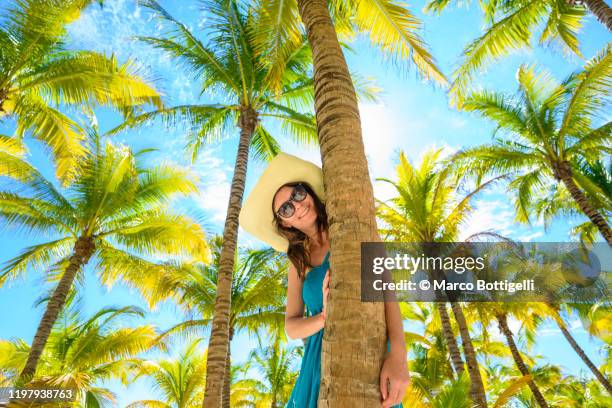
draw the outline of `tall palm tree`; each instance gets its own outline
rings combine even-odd
[[[590,11],[612,32],[612,9],[601,0],[503,0],[485,0],[480,2],[488,27],[484,33],[465,47],[460,65],[453,74],[453,82],[450,90],[453,104],[461,107],[476,73],[482,70],[490,63],[512,51],[528,47],[539,28],[543,28],[538,40],[539,44],[555,42],[568,52],[582,57],[577,36],[584,20],[586,10]],[[439,13],[447,7],[451,0],[430,0],[425,9]]]
[[[607,242],[612,246],[612,232],[608,222],[588,197],[600,197],[598,201],[605,202],[605,194],[600,187],[582,174],[579,164],[581,160],[591,162],[603,156],[609,155],[612,150],[612,122],[607,123],[597,128],[593,128],[593,122],[604,109],[612,81],[612,55],[609,47],[586,64],[584,70],[571,75],[558,85],[546,72],[537,74],[534,67],[521,66],[518,71],[519,92],[515,98],[501,93],[485,91],[473,93],[467,98],[464,106],[466,110],[475,111],[496,123],[500,129],[508,134],[507,138],[496,137],[494,144],[464,149],[455,159],[469,163],[473,171],[482,173],[509,172],[513,178],[509,186],[515,193],[516,219],[522,222],[529,222],[529,209],[533,207],[534,197],[543,195],[547,184],[554,182],[562,184],[580,209],[597,228]]]
[[[5,227],[13,227],[33,235],[52,237],[52,240],[26,248],[18,255],[6,263],[0,274],[0,283],[23,274],[29,266],[40,271],[49,269],[50,276],[58,281],[37,329],[27,361],[18,382],[26,381],[34,375],[40,358],[52,328],[65,303],[74,281],[88,263],[94,258],[101,281],[110,283],[120,278],[128,284],[142,289],[144,293],[166,269],[148,259],[163,255],[176,256],[190,256],[206,259],[208,247],[201,226],[188,217],[171,211],[167,207],[173,198],[195,191],[196,185],[189,173],[171,165],[164,165],[153,168],[142,167],[138,159],[127,147],[101,143],[94,131],[90,138],[90,144],[75,173],[77,180],[65,190],[60,190],[28,162],[13,155],[0,152],[0,163],[10,163],[8,174],[16,178],[0,191],[0,216]]]
[[[442,149],[425,153],[419,168],[413,167],[401,151],[397,171],[397,181],[386,179],[378,179],[391,184],[399,194],[387,203],[379,202],[378,216],[387,225],[381,229],[381,234],[396,241],[411,242],[453,242],[458,239],[461,227],[473,210],[470,203],[474,196],[500,178],[495,178],[482,184],[461,198],[455,193],[462,171],[454,171],[453,167],[439,159]],[[450,302],[461,338],[469,376],[471,381],[471,393],[473,401],[480,407],[486,407],[486,397],[483,383],[466,319],[460,304],[456,302]],[[435,302],[440,316],[445,340],[450,354],[453,366],[459,378],[463,370],[463,364],[448,314],[445,302]],[[478,233],[465,239],[469,241],[485,233]]]
[[[260,250],[238,251],[235,263],[231,293],[231,306],[229,328],[229,338],[230,346],[235,335],[244,330],[257,335],[263,329],[278,336],[284,336],[284,297],[287,289],[282,279],[286,276],[286,263],[279,254],[270,249]],[[176,299],[189,315],[197,314],[197,318],[193,318],[177,324],[163,333],[162,337],[175,333],[185,333],[200,332],[209,329],[215,312],[214,301],[217,293],[218,271],[223,244],[221,236],[214,236],[209,245],[212,251],[212,262],[208,264],[198,264],[184,265],[164,277],[168,291],[173,292]],[[231,399],[231,347],[228,347],[222,407],[229,407]]]
[[[152,104],[161,108],[160,96],[141,74],[133,62],[119,63],[114,55],[108,56],[96,52],[83,50],[67,50],[64,44],[67,24],[79,17],[80,12],[93,0],[22,0],[16,2],[9,8],[0,28],[0,121],[13,117],[16,121],[16,136],[20,138],[29,135],[44,142],[51,151],[55,160],[58,177],[65,181],[73,180],[76,161],[86,154],[83,144],[83,130],[79,124],[57,109],[64,105],[92,106],[96,104],[118,108],[127,115],[135,105]]]
[[[500,332],[504,337],[516,366],[523,377],[527,378],[527,384],[531,390],[538,405],[542,408],[547,408],[550,406],[539,387],[534,380],[530,369],[525,360],[524,355],[519,349],[514,334],[511,329],[508,322],[509,317],[511,316],[519,320],[523,326],[528,326],[532,325],[534,321],[540,320],[537,316],[536,311],[543,309],[541,304],[536,304],[531,308],[529,304],[509,302],[497,304],[495,303],[487,303],[483,305],[475,305],[479,310],[479,316],[482,320],[483,325],[487,325],[491,320],[496,321]]]
[[[131,376],[136,375],[144,361],[136,356],[156,345],[157,334],[153,326],[118,327],[118,321],[127,317],[144,317],[144,312],[137,308],[128,306],[121,308],[105,307],[86,319],[73,305],[63,313],[49,336],[48,345],[40,359],[40,368],[27,385],[32,387],[72,389],[75,393],[75,406],[84,407],[105,406],[110,403],[116,404],[115,396],[109,389],[104,387],[104,381],[119,379],[126,385]],[[16,379],[26,363],[31,348],[25,341],[17,340],[0,340],[0,367],[4,373],[8,373],[10,379]]]
[[[206,29],[207,43],[201,41],[184,25],[175,19],[154,0],[142,1],[169,30],[160,37],[147,37],[142,40],[166,53],[185,66],[191,75],[197,76],[204,92],[213,93],[214,98],[220,101],[216,104],[178,106],[140,115],[124,125],[131,126],[158,118],[173,123],[186,120],[195,136],[191,144],[195,158],[201,144],[214,140],[228,131],[231,124],[237,123],[240,134],[223,234],[223,247],[221,253],[214,314],[208,351],[206,395],[204,405],[212,407],[220,407],[229,342],[229,322],[231,311],[231,284],[238,229],[238,218],[242,202],[250,149],[260,158],[272,158],[279,150],[278,143],[263,125],[273,121],[284,127],[293,138],[303,142],[315,142],[316,134],[314,116],[301,107],[312,100],[312,83],[307,75],[309,54],[302,37],[285,43],[274,43],[278,27],[266,25],[262,18],[252,12],[246,13],[243,5],[234,0],[209,0],[203,2],[207,20]],[[262,41],[262,31],[267,34]]]
[[[397,304],[363,304],[360,300],[360,275],[360,242],[378,241],[373,194],[364,149],[356,94],[348,67],[342,51],[332,15],[340,31],[366,32],[373,44],[397,62],[399,66],[405,67],[408,59],[423,77],[444,84],[446,80],[437,67],[418,33],[421,23],[412,13],[395,0],[307,0],[287,1],[263,0],[259,3],[269,10],[271,20],[287,28],[283,40],[300,28],[295,17],[299,15],[305,27],[313,57],[314,103],[326,192],[326,207],[331,220],[330,235],[332,245],[330,262],[336,280],[344,284],[343,296],[337,298],[336,289],[332,279],[328,324],[334,329],[325,331],[322,349],[322,378],[318,404],[335,406],[374,405],[380,402],[380,389],[376,379],[385,354],[385,316],[398,318]],[[330,345],[342,341],[350,349],[369,352],[336,355]],[[351,310],[361,315],[364,324],[355,332],[355,322],[344,310]],[[353,393],[354,388],[364,390],[360,395]]]
[[[152,377],[154,383],[153,388],[163,393],[164,400],[140,400],[129,404],[126,408],[198,408],[203,397],[206,378],[206,354],[197,349],[201,340],[196,340],[189,343],[177,358],[168,358],[155,361],[148,361],[143,365],[136,378],[144,376]]]

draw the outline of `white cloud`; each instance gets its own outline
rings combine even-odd
[[[233,167],[226,164],[220,157],[219,147],[210,147],[201,152],[194,166],[194,169],[200,177],[199,193],[195,199],[196,205],[210,215],[210,221],[222,224],[225,219],[228,205],[230,191],[231,175],[233,171]]]
[[[459,238],[460,241],[475,233],[491,230],[502,235],[508,235],[512,234],[515,228],[515,223],[513,222],[514,212],[508,203],[499,200],[485,201],[481,199],[475,201],[473,214],[468,218]]]

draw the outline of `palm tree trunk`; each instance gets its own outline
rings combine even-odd
[[[203,407],[210,408],[220,408],[222,403],[226,361],[229,347],[229,324],[231,304],[231,288],[238,229],[238,219],[241,208],[246,178],[250,142],[257,123],[257,114],[251,107],[242,108],[239,119],[239,126],[241,131],[231,188],[223,235],[223,242],[220,257],[218,273],[217,290],[211,334],[208,347],[206,386]]]
[[[596,377],[612,396],[612,386],[603,374],[589,358],[584,351],[569,332],[565,326],[565,325],[555,319],[559,328],[566,339],[574,350],[580,357],[593,373]]]
[[[479,368],[468,327],[463,311],[458,302],[450,302],[460,333],[466,362],[471,383],[471,393],[473,401],[478,408],[487,408],[486,393]]]
[[[330,288],[328,317],[323,337],[321,380],[318,404],[319,408],[380,406],[379,376],[386,349],[386,331],[384,303],[361,303],[360,250],[361,242],[379,241],[375,216],[373,192],[365,155],[356,93],[325,0],[297,0],[302,21],[305,25],[313,56],[315,109],[326,193],[326,209],[330,220],[331,258],[332,278]]]
[[[598,21],[607,27],[608,30],[612,32],[612,9],[602,0],[583,0],[583,2],[586,6],[589,11],[594,14]]]
[[[58,284],[49,300],[45,311],[37,329],[25,366],[18,378],[17,384],[23,385],[30,381],[35,374],[38,362],[46,344],[53,326],[59,314],[63,308],[77,273],[81,268],[87,264],[95,249],[95,245],[91,237],[79,237],[74,246],[73,253],[69,260],[69,263]]]
[[[606,220],[603,217],[591,204],[583,192],[578,187],[575,183],[572,177],[572,171],[569,163],[566,161],[555,166],[554,171],[555,176],[557,179],[562,181],[579,207],[584,213],[599,230],[609,245],[612,246],[612,231]]]
[[[464,364],[462,359],[457,341],[451,326],[450,317],[446,308],[446,303],[440,302],[436,302],[436,306],[441,320],[443,334],[449,351],[451,362],[457,377],[460,377],[464,371]]]
[[[223,397],[222,408],[229,408],[231,399],[231,343],[233,339],[234,332],[234,328],[230,325],[229,336],[229,342],[227,355],[223,388]]]
[[[530,371],[525,364],[519,352],[513,337],[513,334],[508,325],[506,314],[498,314],[496,316],[500,330],[504,335],[516,365],[523,376],[531,375]],[[549,407],[541,392],[532,378],[528,383],[533,395],[540,407],[545,408]]]

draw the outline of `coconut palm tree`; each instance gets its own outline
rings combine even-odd
[[[130,404],[125,408],[198,408],[203,397],[206,380],[206,353],[199,350],[200,339],[189,343],[177,358],[160,359],[155,361],[151,360],[142,365],[140,370],[135,378],[146,376],[151,377],[154,383],[153,388],[160,391],[163,395],[164,401],[151,399],[136,401]]]
[[[119,63],[114,55],[109,56],[91,51],[67,49],[64,44],[67,24],[78,18],[80,13],[93,0],[23,0],[16,2],[8,9],[0,27],[0,122],[13,117],[16,121],[15,135],[20,138],[30,135],[46,144],[52,153],[55,160],[58,177],[64,181],[73,180],[76,161],[85,155],[85,149],[82,144],[84,132],[80,125],[58,109],[65,105],[92,106],[96,104],[118,108],[127,115],[134,106],[146,104],[162,107],[159,94],[147,81],[133,62]]]
[[[5,183],[0,193],[0,216],[4,227],[11,227],[34,236],[51,237],[51,240],[25,248],[19,255],[6,262],[0,273],[0,283],[21,276],[28,267],[41,271],[49,270],[48,274],[57,284],[48,302],[36,332],[27,361],[18,382],[26,381],[33,376],[52,328],[77,277],[81,277],[84,267],[93,259],[102,282],[109,283],[121,278],[129,285],[141,288],[150,301],[155,301],[147,288],[153,287],[166,268],[149,260],[161,256],[188,256],[206,259],[208,247],[201,226],[188,217],[169,210],[168,205],[172,199],[195,191],[196,187],[193,177],[185,170],[168,164],[148,169],[140,164],[139,154],[134,154],[126,147],[101,142],[96,133],[92,130],[86,155],[81,159],[75,173],[77,180],[65,190],[59,189],[27,161],[0,150],[0,161],[9,171],[1,174],[14,176],[14,181]]]
[[[398,195],[385,203],[380,201],[377,209],[379,218],[386,224],[381,230],[382,235],[395,241],[412,242],[453,242],[457,240],[462,226],[472,212],[470,202],[474,196],[499,179],[495,178],[480,185],[463,197],[458,197],[454,191],[461,180],[461,171],[453,171],[453,167],[440,159],[442,149],[425,153],[419,168],[413,167],[401,151],[399,155],[399,163],[397,167],[397,181],[382,178],[377,179],[391,184],[397,191]],[[450,302],[461,338],[471,384],[472,400],[480,406],[486,407],[486,397],[484,387],[466,319],[460,304],[456,302]],[[435,302],[441,320],[444,336],[455,372],[459,378],[463,370],[463,364],[445,302]],[[466,238],[467,242],[485,233],[480,233]]]
[[[521,222],[529,222],[529,209],[533,207],[533,198],[545,195],[547,184],[561,183],[580,209],[597,228],[607,242],[612,246],[612,231],[607,221],[598,210],[597,202],[606,202],[604,191],[581,172],[580,161],[591,162],[612,152],[612,122],[607,123],[599,127],[594,127],[593,122],[604,109],[609,95],[612,78],[612,55],[609,47],[587,63],[582,71],[572,74],[559,85],[545,72],[537,73],[535,67],[521,66],[518,71],[519,92],[516,97],[489,91],[475,92],[467,98],[464,107],[467,111],[475,111],[496,123],[499,128],[508,134],[507,138],[496,137],[493,145],[487,145],[464,149],[455,159],[470,164],[468,168],[479,173],[507,172],[513,174],[509,187],[515,194],[516,219]],[[595,197],[598,201],[591,201],[588,197]]]
[[[453,82],[450,90],[452,103],[461,107],[476,73],[483,70],[488,64],[506,55],[512,51],[530,47],[533,37],[543,28],[538,40],[539,44],[548,43],[556,43],[565,51],[582,57],[579,47],[578,33],[583,23],[587,10],[593,13],[602,24],[612,31],[612,9],[601,0],[540,0],[536,1],[512,0],[486,0],[480,2],[488,26],[484,33],[465,47],[460,65],[453,74]],[[439,14],[450,4],[450,0],[430,0],[425,9]]]
[[[334,329],[325,332],[322,351],[322,380],[319,395],[319,405],[377,405],[380,400],[379,384],[375,379],[380,365],[371,363],[373,356],[381,365],[385,354],[385,317],[397,321],[400,315],[396,304],[389,303],[384,306],[380,304],[362,304],[359,297],[360,275],[354,271],[360,270],[360,242],[371,242],[379,240],[376,226],[373,193],[364,150],[356,93],[338,38],[337,30],[343,32],[364,32],[375,46],[402,67],[413,66],[425,78],[445,84],[445,80],[418,33],[421,23],[410,11],[394,0],[330,0],[293,0],[289,1],[261,0],[260,4],[269,11],[270,21],[286,28],[279,41],[295,37],[294,33],[301,28],[296,17],[299,16],[304,24],[313,56],[314,103],[324,176],[327,210],[331,220],[330,235],[332,245],[330,261],[335,278],[347,285],[342,297],[337,297],[333,280],[330,289],[329,321]],[[367,354],[355,353],[334,355],[330,344],[342,341],[352,350],[368,350]],[[353,310],[362,316],[364,324],[355,333],[355,325],[348,315],[342,316],[342,310]],[[360,396],[352,392],[356,388],[365,390]],[[390,334],[397,339],[403,335],[399,332]]]
[[[104,382],[119,378],[126,386],[131,376],[136,375],[143,362],[137,355],[156,345],[157,334],[154,327],[150,325],[131,327],[122,327],[121,320],[130,317],[143,317],[145,312],[135,307],[129,306],[120,308],[106,307],[86,318],[74,305],[63,312],[49,335],[48,344],[40,358],[40,368],[26,385],[33,387],[71,389],[75,394],[75,407],[89,407],[116,404],[115,396],[109,389],[104,387]],[[24,340],[0,340],[0,367],[4,373],[8,373],[8,381],[15,380],[25,365],[31,348]],[[52,406],[53,404],[45,405],[41,403],[36,406]]]
[[[227,352],[229,345],[229,322],[231,311],[231,284],[238,229],[238,219],[243,196],[250,149],[260,158],[272,158],[279,150],[278,144],[266,127],[274,121],[285,128],[294,139],[303,142],[315,142],[316,136],[315,117],[302,107],[312,100],[312,82],[306,74],[308,69],[309,51],[302,38],[282,44],[272,43],[277,27],[266,26],[258,15],[246,12],[243,5],[234,0],[211,0],[203,2],[207,20],[205,37],[208,42],[203,42],[184,25],[175,19],[154,0],[142,2],[168,30],[162,36],[141,38],[145,42],[173,57],[200,81],[203,91],[211,93],[219,102],[215,104],[177,106],[137,116],[123,126],[134,126],[159,117],[169,123],[186,122],[194,136],[190,143],[195,157],[201,145],[219,138],[234,124],[238,125],[240,135],[223,235],[223,245],[218,273],[217,293],[208,352],[206,406],[218,406],[221,402]],[[261,31],[268,33],[262,42]],[[279,47],[283,49],[282,55],[278,51]]]
[[[231,294],[231,306],[229,328],[229,336],[230,346],[235,335],[244,330],[257,336],[262,329],[280,336],[284,336],[284,311],[286,286],[283,282],[286,275],[286,260],[273,250],[259,250],[239,251],[236,258]],[[214,302],[217,292],[218,272],[223,243],[221,236],[215,236],[209,242],[212,252],[212,262],[206,265],[201,263],[182,266],[163,278],[169,292],[173,292],[177,301],[190,316],[197,315],[197,317],[179,323],[163,333],[162,337],[177,333],[189,333],[200,332],[209,329],[215,312]],[[224,384],[223,407],[229,407],[231,399],[231,347],[228,347]]]
[[[610,382],[606,377],[592,361],[588,356],[585,351],[578,343],[571,334],[567,328],[567,324],[564,320],[561,314],[560,305],[550,305],[552,316],[564,337],[573,349],[611,396],[612,394],[612,386]]]

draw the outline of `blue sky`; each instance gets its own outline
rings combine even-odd
[[[360,36],[352,46],[353,52],[347,52],[348,67],[364,76],[376,78],[376,84],[384,90],[378,103],[360,103],[363,134],[372,179],[379,177],[393,177],[398,150],[403,150],[414,163],[428,148],[443,147],[449,152],[466,146],[487,143],[494,127],[477,116],[449,109],[445,91],[419,80],[413,69],[402,71],[388,64]],[[170,59],[132,39],[136,35],[154,35],[159,28],[146,11],[129,0],[108,1],[104,9],[92,5],[69,29],[68,46],[75,49],[83,48],[115,53],[121,62],[129,58],[138,61],[167,96],[168,106],[198,100],[202,103],[215,102],[214,98],[199,97],[198,82],[187,77]],[[229,132],[221,143],[204,147],[193,167],[200,177],[200,193],[193,198],[180,201],[177,205],[200,217],[208,233],[221,233],[226,210],[238,134]],[[452,7],[440,17],[421,13],[424,1],[416,1],[412,7],[425,23],[423,35],[443,72],[450,75],[464,46],[481,32],[483,24],[476,1],[469,7]],[[546,232],[538,221],[531,226],[517,225],[513,220],[513,209],[503,188],[497,187],[476,199],[476,211],[462,235],[490,228],[518,240],[566,241],[569,228],[579,219],[557,219]],[[43,310],[32,306],[44,287],[40,271],[28,271],[27,278],[0,289],[0,338],[20,337],[30,343]],[[479,77],[479,86],[513,93],[516,88],[515,73],[521,63],[538,63],[560,80],[584,64],[578,57],[549,48],[535,48],[516,53],[489,66],[488,71]],[[186,141],[182,129],[164,129],[156,124],[148,127],[120,134],[114,138],[137,149],[156,146],[161,151],[150,154],[151,165],[169,160],[184,166],[189,166],[188,155],[182,149]],[[544,325],[532,354],[542,356],[542,363],[549,362],[561,365],[568,373],[576,375],[587,370],[553,325]],[[90,313],[104,306],[133,304],[147,307],[137,294],[119,283],[111,289],[100,287],[91,267],[86,269],[87,278],[82,289],[84,311]],[[610,40],[610,34],[590,15],[580,35],[583,55],[589,59]],[[194,1],[161,1],[164,7],[196,32],[207,22],[198,18],[198,3]],[[45,237],[23,237],[10,230],[0,228],[0,263],[7,261],[25,247]],[[164,303],[142,320],[166,328],[182,317],[174,305]],[[573,319],[571,332],[597,363],[602,362],[601,343],[588,337],[580,322]],[[139,381],[128,388],[113,384],[121,406],[135,400],[151,396],[145,381]],[[319,149],[299,147],[281,136],[281,149],[319,163]],[[231,348],[236,362],[244,361],[255,343],[245,335],[239,335]],[[53,174],[52,166],[40,146],[30,142],[31,160],[49,176]],[[107,110],[97,110],[100,129],[106,130],[119,123],[119,116]],[[246,189],[247,195],[265,165],[251,160]],[[374,181],[375,193],[379,199],[388,199],[390,192],[383,183]],[[260,244],[241,230],[240,244],[256,246]],[[11,132],[11,122],[0,124],[0,133],[7,134]],[[0,10],[11,1],[0,0]]]

